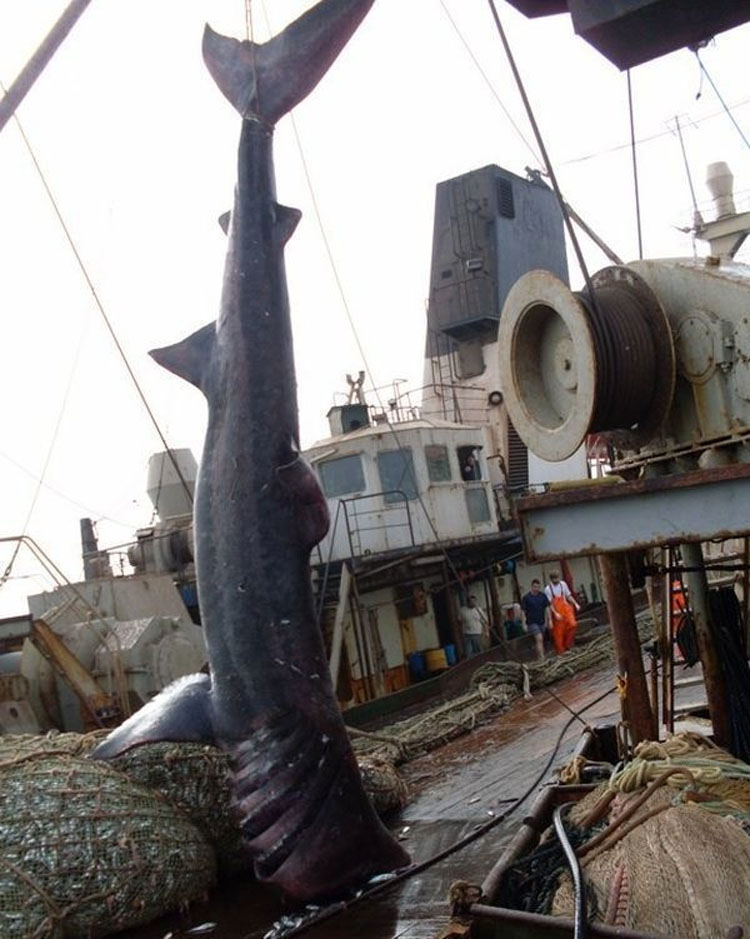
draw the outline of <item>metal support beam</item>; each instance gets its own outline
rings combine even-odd
[[[630,549],[738,536],[750,531],[750,464],[735,464],[730,466],[606,485],[591,485],[553,491],[517,500],[515,507],[527,559],[532,561],[555,560],[566,557],[624,551]]]
[[[708,600],[708,584],[705,571],[698,569],[685,572],[683,579],[688,589],[688,605],[692,614],[714,735],[714,740],[719,746],[728,747],[731,741],[730,737],[727,688],[715,645],[710,619]],[[681,547],[682,560],[687,568],[700,568],[703,564],[703,556],[700,544],[686,544]]]
[[[618,672],[626,681],[625,695],[622,700],[623,718],[628,721],[634,742],[657,738],[656,724],[651,707],[636,622],[632,596],[629,585],[627,563],[624,554],[601,555],[599,561],[615,648]]]
[[[0,131],[14,114],[17,108],[88,5],[92,0],[72,0],[46,37],[0,101]]]
[[[344,636],[344,619],[348,603],[351,584],[351,573],[347,562],[342,564],[339,588],[339,596],[335,616],[329,662],[329,668],[332,682],[335,688],[338,680]]]

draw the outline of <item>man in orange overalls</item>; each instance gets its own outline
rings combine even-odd
[[[550,574],[550,582],[544,590],[550,603],[552,621],[551,626],[552,639],[557,653],[561,654],[572,647],[577,627],[575,612],[580,612],[580,607],[565,581],[560,578],[559,572],[553,570]]]

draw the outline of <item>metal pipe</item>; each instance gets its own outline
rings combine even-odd
[[[657,729],[649,698],[632,597],[629,586],[626,554],[620,552],[598,556],[615,648],[619,673],[627,678],[626,695],[622,700],[623,715],[630,723],[630,727],[635,743],[655,738]]]
[[[29,60],[0,101],[0,132],[11,118],[22,101],[79,18],[92,0],[72,0]]]
[[[709,710],[714,732],[714,740],[719,746],[727,747],[731,741],[729,725],[727,688],[715,645],[710,618],[708,603],[708,583],[705,571],[700,569],[703,565],[703,554],[700,544],[685,544],[680,547],[682,558],[687,568],[696,568],[686,572],[684,578],[688,591],[688,605],[692,614],[699,654],[702,666]]]

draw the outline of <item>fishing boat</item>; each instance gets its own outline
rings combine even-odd
[[[605,731],[588,735],[586,756],[600,764],[628,754],[632,745],[658,735],[655,711],[660,705],[669,730],[674,720],[674,702],[670,699],[674,620],[673,583],[676,575],[696,635],[715,738],[736,751],[741,736],[741,702],[728,708],[732,678],[717,663],[729,661],[733,650],[726,644],[718,655],[705,570],[716,574],[742,551],[750,525],[743,510],[748,475],[744,461],[741,298],[746,287],[743,272],[730,263],[746,228],[736,212],[726,210],[730,195],[723,186],[717,194],[723,201],[716,221],[699,229],[711,246],[709,261],[617,265],[596,275],[587,284],[588,295],[572,294],[563,271],[548,261],[531,261],[519,282],[502,270],[504,255],[495,256],[470,237],[499,220],[516,218],[517,192],[550,193],[534,174],[528,181],[493,166],[443,184],[451,209],[459,202],[448,228],[462,237],[461,251],[447,264],[444,255],[435,250],[426,361],[432,377],[417,418],[395,395],[394,406],[370,413],[362,400],[333,409],[334,434],[308,449],[325,492],[342,516],[314,561],[322,612],[332,568],[338,596],[331,605],[330,665],[356,660],[342,703],[378,698],[378,693],[404,681],[408,654],[442,652],[432,658],[449,665],[448,646],[461,646],[449,610],[442,636],[435,597],[451,588],[465,590],[461,569],[473,572],[477,560],[490,569],[485,603],[490,611],[498,577],[517,574],[519,559],[530,574],[536,566],[600,554],[630,741],[620,740],[619,751]],[[553,802],[581,796],[582,790],[555,791],[483,885],[474,878],[453,885],[453,921],[444,935],[581,935],[583,926],[545,915],[528,919],[504,906],[488,910],[503,878],[548,821]],[[401,929],[399,913],[380,903],[377,917],[360,914],[372,894],[401,889],[406,903],[420,865],[371,890],[360,904],[311,911],[267,934],[418,934],[413,923]],[[344,608],[352,599],[344,563],[376,591],[413,588],[372,607],[392,607],[400,621],[430,615],[418,612],[429,595],[432,632],[426,622],[416,626],[397,663],[378,645],[377,617],[356,622],[366,607],[359,599],[350,614],[348,647]],[[529,449],[528,465],[577,458],[586,465],[606,463],[623,480],[597,486],[547,485],[548,491],[519,497],[510,472],[518,471],[519,439]],[[658,643],[666,694],[649,698],[628,579],[648,578],[650,600],[664,582]],[[641,331],[624,343],[625,352],[653,353],[641,372],[596,319],[601,308],[632,311]],[[139,540],[143,558],[172,565],[190,542],[186,524],[180,536],[162,542],[146,534]],[[468,423],[447,419],[446,407],[467,413],[470,396],[477,391],[486,420]],[[410,502],[434,501],[424,515],[438,530],[418,532],[425,519],[411,520]],[[718,558],[695,546],[719,538],[729,546]],[[495,828],[496,808],[486,809],[492,820],[470,826],[487,836]],[[620,383],[587,382],[587,375],[618,374]],[[472,479],[462,475],[465,455],[474,456]],[[89,538],[89,561],[105,561]],[[590,560],[581,579],[597,582]],[[346,504],[378,500],[362,512]],[[395,422],[390,411],[406,410],[408,420]],[[460,844],[478,841],[476,833],[464,832]],[[444,569],[451,561],[458,568],[452,582]],[[548,247],[543,237],[523,250]],[[597,436],[586,462],[586,438]],[[608,935],[606,926],[592,926],[593,934]],[[455,879],[461,865],[452,859],[450,869]],[[396,523],[384,521],[386,513],[399,513]],[[690,304],[697,295],[703,302],[697,311]],[[459,506],[466,517],[454,525]]]

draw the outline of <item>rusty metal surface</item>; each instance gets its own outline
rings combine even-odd
[[[536,561],[629,550],[633,548],[731,537],[750,531],[750,464],[734,464],[728,466],[624,482],[616,485],[592,485],[553,491],[516,500],[515,508],[527,558]]]
[[[418,863],[426,861],[505,810],[530,787],[531,794],[512,816],[453,856],[304,931],[304,935],[314,939],[435,939],[449,922],[448,890],[457,878],[480,884],[520,824],[525,809],[540,789],[535,784],[570,713],[546,691],[538,691],[531,701],[518,701],[506,712],[477,730],[403,767],[411,795],[410,803],[390,824]],[[194,907],[185,915],[174,914],[143,928],[118,934],[124,939],[162,939],[171,931],[175,939],[180,939],[182,930],[206,922],[217,923],[211,939],[262,939],[282,916],[294,914],[300,909],[285,903],[278,893],[245,879],[223,883],[205,903]],[[611,669],[603,668],[556,684],[554,691],[570,708],[579,709],[613,685]],[[617,717],[617,699],[613,694],[585,713],[586,722],[596,723]],[[576,723],[567,730],[554,767],[569,759],[580,737],[581,725]]]

